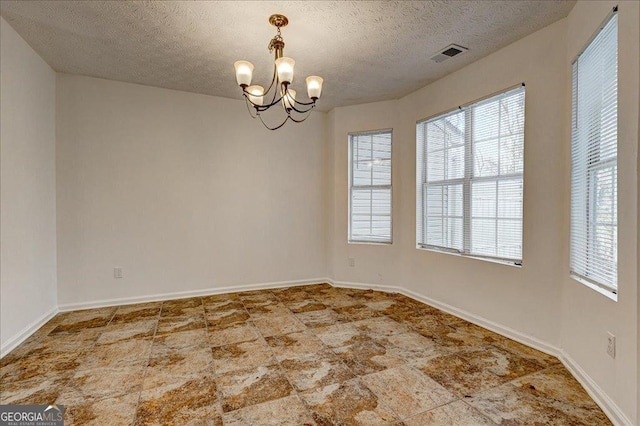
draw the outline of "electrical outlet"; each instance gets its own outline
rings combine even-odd
[[[350,258],[348,259],[349,263],[350,268],[351,267],[355,267],[355,258]]]
[[[123,278],[123,272],[122,268],[118,267],[117,267],[113,269],[114,280],[115,279],[119,279]]]
[[[615,359],[616,349],[616,339],[615,335],[610,332],[607,332],[607,353],[611,358]]]

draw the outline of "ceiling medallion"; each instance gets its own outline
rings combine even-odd
[[[306,121],[321,95],[323,80],[320,76],[310,76],[306,78],[307,93],[310,101],[304,102],[297,98],[297,92],[290,87],[293,80],[295,61],[291,58],[283,56],[283,52],[285,44],[281,34],[281,28],[288,24],[288,19],[284,15],[274,14],[269,17],[269,23],[277,28],[277,32],[268,45],[269,52],[275,52],[275,59],[273,75],[271,83],[267,89],[259,85],[250,85],[254,66],[250,62],[241,60],[234,63],[237,83],[242,89],[250,115],[254,118],[259,118],[265,127],[272,131],[280,128],[290,120],[297,123]],[[278,125],[272,127],[267,124],[263,118],[261,113],[279,104],[286,114],[283,121]]]

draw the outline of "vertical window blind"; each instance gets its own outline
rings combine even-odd
[[[372,132],[356,133],[349,135],[349,178],[350,186],[349,221],[349,242],[365,242],[392,243],[392,189],[391,172],[392,130]]]
[[[573,277],[599,286],[615,293],[617,286],[617,75],[617,15],[614,10],[603,27],[573,63],[572,100],[571,201],[570,272]]]
[[[522,255],[522,223],[525,87],[518,87],[439,116],[417,123],[417,247],[453,252],[476,257],[496,259],[521,265]]]

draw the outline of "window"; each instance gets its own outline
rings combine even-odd
[[[350,194],[349,217],[349,242],[359,242],[392,243],[392,195],[391,174],[392,130],[387,130],[373,132],[355,133],[349,135],[349,170]]]
[[[522,257],[522,222],[525,91],[524,84],[516,88],[457,109],[454,111],[417,123],[417,247],[456,253],[463,255],[497,260],[520,265]]]
[[[572,95],[571,208],[570,275],[582,282],[616,293],[617,283],[617,72],[617,15],[614,11],[599,32],[573,63]]]

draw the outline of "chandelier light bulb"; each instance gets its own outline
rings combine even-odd
[[[293,81],[293,77],[295,62],[292,58],[286,57],[281,57],[275,61],[278,77],[280,83],[285,83],[289,84]]]
[[[292,89],[288,89],[283,96],[283,99],[284,107],[288,110],[292,109],[295,103],[296,91]]]
[[[234,65],[236,73],[236,79],[239,86],[245,87],[250,85],[253,71],[254,67],[252,63],[246,61],[240,60],[242,61],[235,61]]]
[[[263,101],[264,89],[262,86],[258,85],[252,85],[247,88],[247,92],[249,92],[249,100],[255,105],[263,106]]]
[[[315,100],[320,98],[322,90],[323,79],[318,76],[310,76],[306,78],[307,90],[308,95],[310,99]]]

